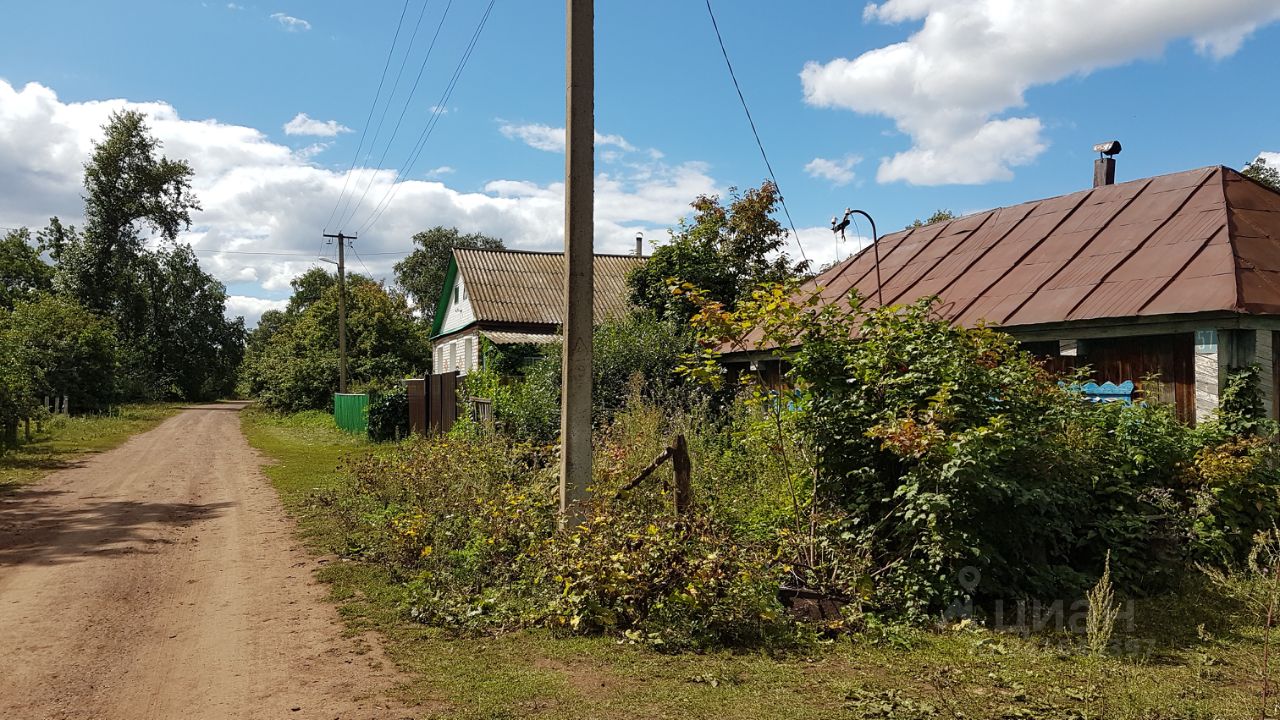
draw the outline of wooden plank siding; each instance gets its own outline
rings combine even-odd
[[[1049,368],[1063,373],[1086,365],[1091,368],[1089,378],[1100,384],[1108,381],[1118,384],[1131,379],[1140,392],[1152,394],[1161,401],[1174,404],[1179,420],[1194,425],[1196,408],[1194,354],[1194,332],[1175,334],[1083,340],[1079,343],[1077,356],[1062,356],[1048,353],[1050,346],[1046,343],[1028,343],[1024,345],[1029,351],[1041,355]],[[1147,376],[1159,376],[1154,386],[1146,381]]]

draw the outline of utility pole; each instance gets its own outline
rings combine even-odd
[[[357,235],[345,235],[340,232],[336,234],[323,234],[325,238],[337,239],[337,257],[339,297],[338,302],[339,369],[339,393],[345,394],[347,390],[347,360],[346,337],[345,245],[346,241],[356,239]]]
[[[589,487],[592,480],[592,367],[593,291],[594,71],[593,0],[566,0],[566,135],[564,336],[562,362],[561,452],[560,473],[560,529],[572,528],[584,521]]]

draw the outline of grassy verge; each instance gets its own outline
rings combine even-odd
[[[172,403],[124,404],[118,414],[99,416],[57,417],[49,421],[31,443],[26,443],[0,456],[0,493],[39,480],[49,473],[69,466],[86,454],[112,449],[134,435],[152,428],[179,411],[180,404]]]
[[[1025,637],[970,628],[937,632],[886,631],[782,656],[748,652],[669,655],[603,638],[561,638],[542,632],[521,632],[495,637],[456,637],[406,620],[398,608],[402,594],[377,567],[342,561],[321,571],[351,631],[377,630],[385,637],[389,656],[411,676],[406,698],[438,711],[424,711],[425,717],[476,718],[875,718],[1130,718],[1155,719],[1260,717],[1262,633],[1253,611],[1236,606],[1200,584],[1178,597],[1140,603],[1133,611],[1133,628],[1121,621],[1122,641],[1131,652],[1122,657],[1092,661],[1071,650],[1077,642],[1062,634]],[[241,416],[250,442],[277,462],[266,470],[311,547],[318,552],[337,551],[342,543],[321,509],[309,503],[313,491],[342,482],[341,459],[353,453],[383,451],[337,430],[327,414],[281,418],[251,409]]]

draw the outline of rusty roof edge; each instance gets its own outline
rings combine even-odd
[[[1245,305],[1243,296],[1244,292],[1241,274],[1241,266],[1236,239],[1237,223],[1232,201],[1228,193],[1227,182],[1228,178],[1225,167],[1220,167],[1222,192],[1224,201],[1227,227],[1227,238],[1231,253],[1232,279],[1234,284],[1235,308],[1239,311],[1243,311]],[[1241,173],[1232,172],[1241,177],[1245,177]]]

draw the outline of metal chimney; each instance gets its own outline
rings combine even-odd
[[[1094,163],[1094,177],[1093,188],[1114,184],[1116,162],[1114,156],[1120,153],[1122,149],[1120,141],[1110,141],[1095,145],[1093,149],[1101,155]]]
[[[634,253],[638,258],[643,256],[643,232],[637,232],[635,239],[635,249]]]

